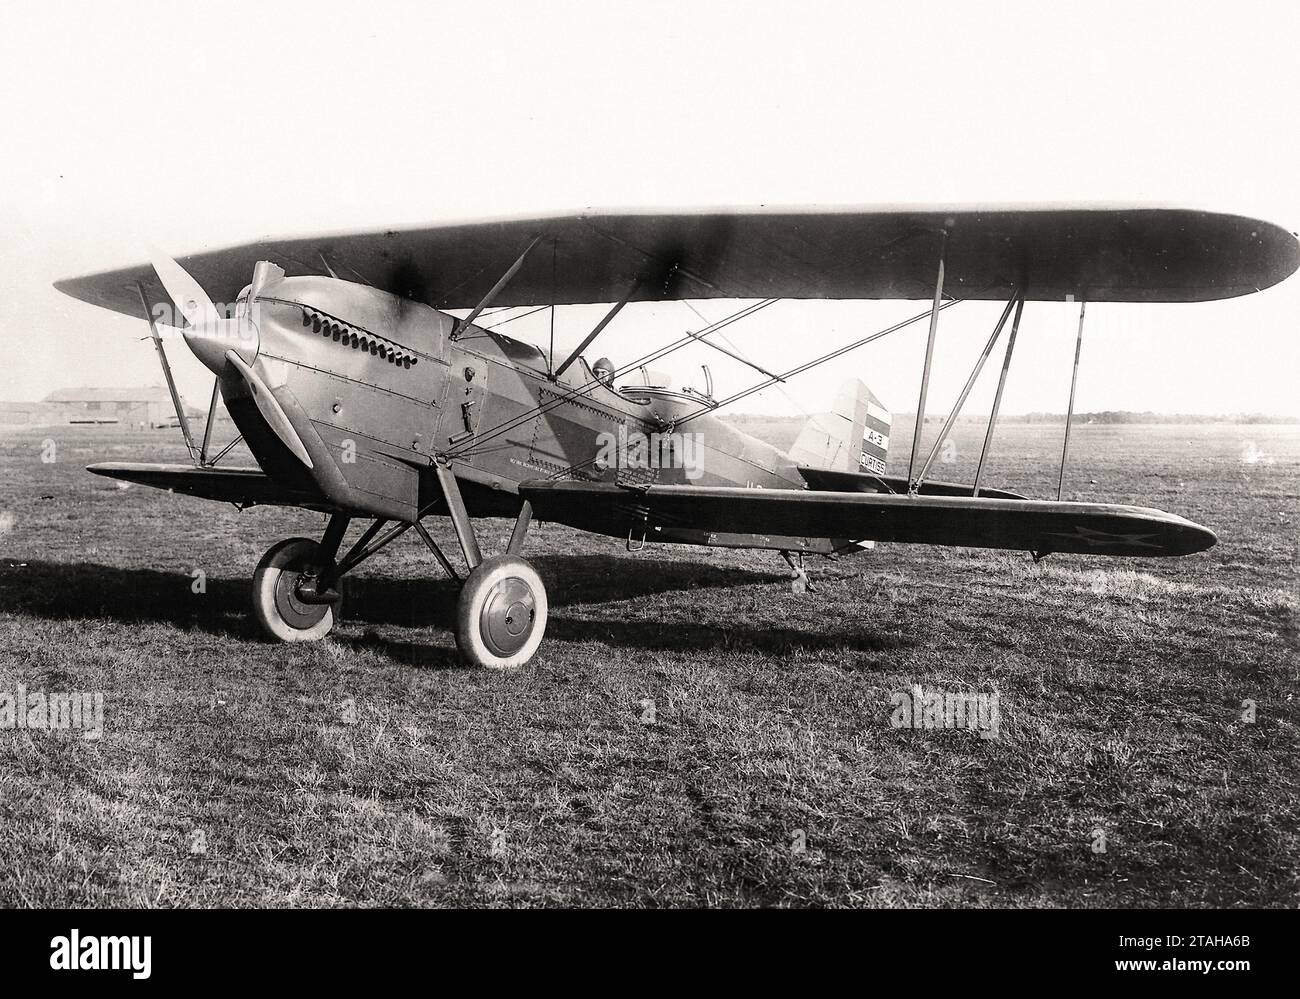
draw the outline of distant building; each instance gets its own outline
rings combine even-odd
[[[55,423],[80,424],[104,424],[134,427],[157,427],[174,425],[177,419],[169,391],[163,385],[128,388],[104,388],[86,387],[59,389],[46,396],[43,402],[54,409],[59,416]],[[183,403],[188,418],[203,419],[205,412]]]
[[[177,419],[170,395],[166,387],[160,385],[128,388],[108,388],[82,387],[60,389],[50,393],[40,402],[0,402],[0,425],[11,426],[103,425],[136,428],[175,426]],[[186,404],[185,409],[188,419],[202,421],[206,413]]]
[[[56,422],[62,422],[51,407],[42,402],[14,402],[0,401],[0,427],[43,426]]]

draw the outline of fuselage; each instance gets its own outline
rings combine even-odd
[[[650,385],[617,388],[598,379],[582,358],[557,379],[538,348],[477,325],[457,329],[457,317],[368,286],[326,277],[284,277],[263,287],[250,309],[258,330],[258,351],[253,367],[281,404],[313,458],[310,469],[288,451],[262,420],[245,384],[237,378],[222,378],[225,403],[266,474],[299,488],[316,487],[327,505],[359,514],[408,520],[438,502],[433,463],[450,458],[473,515],[513,515],[518,510],[517,485],[533,478],[572,478],[607,482],[803,488],[803,480],[787,454],[710,415],[711,402],[700,394]]]

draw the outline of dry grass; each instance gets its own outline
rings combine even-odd
[[[543,524],[529,548],[552,592],[549,638],[531,667],[510,675],[459,667],[448,632],[455,596],[414,544],[398,543],[350,582],[345,624],[329,641],[302,648],[261,642],[247,613],[247,580],[261,552],[279,537],[319,534],[322,518],[301,512],[233,509],[93,478],[81,470],[92,459],[177,460],[171,435],[58,430],[0,437],[0,688],[103,691],[105,737],[0,730],[0,898],[16,905],[1067,905],[1293,906],[1298,903],[1296,534],[1300,427],[1080,427],[1074,435],[1074,498],[1137,502],[1173,510],[1218,529],[1221,545],[1191,559],[1126,561],[897,547],[814,567],[817,594],[791,595],[775,555],[664,548],[629,557],[618,543]],[[1000,694],[1001,739],[889,727],[889,693],[913,685]],[[1040,496],[1055,490],[1050,430],[1005,427],[992,480]],[[979,427],[958,429],[959,467],[941,469],[945,479],[968,475]],[[40,462],[45,436],[58,443],[56,462]],[[206,593],[191,592],[193,569],[206,573]],[[497,523],[486,534],[499,547],[509,525]]]

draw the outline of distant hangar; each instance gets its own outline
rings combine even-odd
[[[38,402],[0,402],[0,426],[103,425],[138,429],[171,426],[177,422],[170,395],[163,385],[124,388],[80,387],[57,389]],[[203,420],[205,411],[185,404],[186,415],[192,419]]]

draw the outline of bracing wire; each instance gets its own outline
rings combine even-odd
[[[925,311],[798,366],[780,375],[767,379],[714,404],[704,406],[674,422],[674,430],[702,415],[711,414],[724,407],[781,381],[798,375],[913,324],[931,315],[931,308]],[[593,463],[597,459],[593,458],[576,464],[551,477],[553,478],[568,475]],[[951,299],[939,306],[939,312],[960,303],[961,299]]]
[[[464,457],[496,437],[515,429],[558,407],[590,394],[590,390],[603,383],[597,379],[593,379],[550,402],[533,407],[521,414],[476,435],[448,454],[448,457]],[[688,334],[664,347],[655,350],[621,367],[613,373],[615,378],[665,357],[702,336],[708,336],[775,303],[779,299],[765,299],[750,304],[699,332]]]

